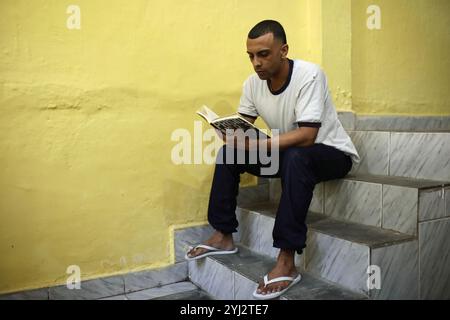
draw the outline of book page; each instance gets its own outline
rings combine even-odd
[[[206,121],[210,123],[215,120],[219,118],[220,117],[205,105],[204,105],[197,111],[197,115],[198,114],[204,118],[205,118]]]
[[[248,130],[252,129],[256,130],[256,132],[259,138],[268,138],[270,137],[255,126],[250,122],[238,115],[230,116],[217,119],[213,121],[213,125],[225,134],[226,130],[229,129],[237,130],[240,129],[245,132]]]

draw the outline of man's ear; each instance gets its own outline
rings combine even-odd
[[[286,59],[289,49],[289,48],[288,44],[284,44],[284,46],[283,44],[281,48],[282,58],[285,59]]]
[[[286,59],[287,55],[289,51],[289,46],[286,42],[286,44],[283,44],[281,47],[281,57],[284,59]]]

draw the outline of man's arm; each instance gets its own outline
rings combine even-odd
[[[255,122],[257,118],[256,117],[252,117],[241,113],[239,113],[239,115],[246,119],[248,121],[252,123],[253,125],[254,123]]]
[[[293,146],[310,146],[314,144],[318,133],[319,127],[300,127],[298,128],[278,136],[278,146],[279,150],[286,149]],[[251,150],[256,148],[257,140],[253,140],[245,144],[247,150]],[[266,140],[260,140],[259,143],[267,143],[268,150],[271,150],[272,144],[271,138]],[[239,114],[253,124],[257,118],[248,116],[243,114]],[[226,142],[225,136],[221,138]]]
[[[314,144],[318,133],[319,127],[300,127],[296,129],[278,136],[278,142],[277,144],[278,150],[283,150],[293,146],[299,147],[306,146],[310,146]],[[274,139],[269,139],[259,140],[254,139],[250,140],[245,140],[245,150],[256,150],[258,145],[267,144],[267,150],[271,150],[274,143]],[[244,144],[235,143],[236,147]]]
[[[319,128],[315,127],[300,127],[296,129],[280,135],[278,137],[278,146],[279,150],[282,150],[291,147],[295,146],[299,147],[306,146],[310,146],[314,144],[318,133]],[[267,140],[269,151],[272,147],[272,138]]]

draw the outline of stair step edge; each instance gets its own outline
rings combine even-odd
[[[403,233],[396,231],[384,229],[378,227],[365,225],[347,221],[343,221],[332,218],[323,214],[313,212],[309,211],[307,217],[307,222],[309,230],[321,233],[344,240],[365,245],[371,248],[378,248],[415,240],[417,239],[417,236]],[[276,204],[268,202],[251,204],[239,206],[240,209],[245,211],[259,214],[275,220]]]

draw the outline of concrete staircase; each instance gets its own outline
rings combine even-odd
[[[361,163],[344,179],[325,182],[316,186],[307,221],[309,227],[307,245],[303,255],[297,256],[296,264],[303,277],[302,281],[286,293],[281,299],[450,299],[450,132],[440,129],[435,132],[426,126],[428,131],[420,132],[363,130],[351,130],[355,125],[347,129],[362,158]],[[272,247],[272,231],[280,192],[280,182],[276,179],[261,179],[256,187],[241,188],[238,203],[237,216],[240,224],[238,233],[234,235],[241,252],[235,255],[210,257],[188,263],[188,273],[191,281],[216,299],[250,299],[259,279],[273,267],[278,250]],[[179,230],[175,232],[176,261],[181,262],[187,247],[205,240],[213,231],[209,225]],[[373,280],[379,275],[379,289]]]

